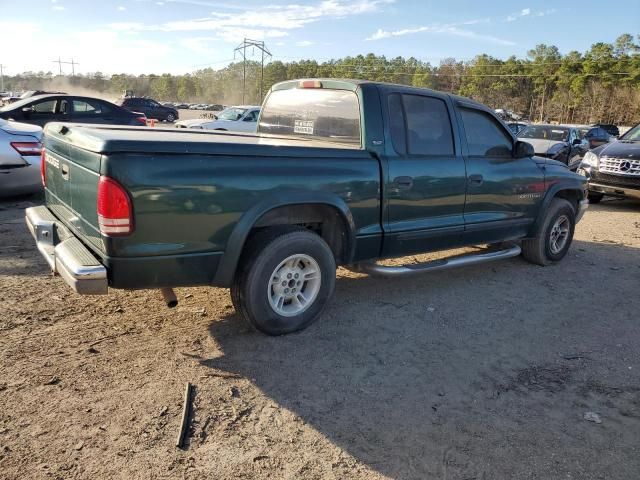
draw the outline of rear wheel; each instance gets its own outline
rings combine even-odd
[[[169,122],[174,122],[176,118],[174,114],[172,113],[168,113],[166,117],[166,121]]]
[[[281,227],[264,229],[249,240],[231,289],[232,300],[236,309],[252,326],[269,335],[280,335],[304,329],[319,317],[333,292],[335,281],[336,264],[332,251],[323,239],[315,233],[299,227]]]
[[[522,240],[522,254],[524,258],[532,263],[545,266],[560,261],[566,254],[572,242],[575,226],[575,211],[570,202],[561,198],[554,198],[549,206],[545,217],[535,237],[531,239]]]

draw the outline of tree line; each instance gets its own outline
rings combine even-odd
[[[630,125],[640,122],[640,35],[623,34],[612,43],[598,42],[585,52],[572,51],[562,55],[556,46],[541,44],[530,50],[525,58],[510,57],[505,60],[482,54],[469,61],[448,58],[435,65],[413,58],[389,58],[372,54],[354,56],[322,62],[311,60],[284,62],[278,60],[267,63],[261,73],[260,62],[247,62],[245,87],[243,96],[243,63],[232,63],[221,69],[205,68],[186,75],[140,75],[118,74],[107,76],[99,72],[62,78],[49,72],[29,72],[5,78],[5,88],[9,90],[50,89],[64,89],[70,93],[98,92],[102,97],[117,97],[127,90],[163,101],[235,104],[244,103],[261,104],[261,89],[265,94],[273,84],[285,80],[317,77],[362,79],[425,87],[470,97],[493,108],[507,109],[534,121],[556,121],[562,123],[582,123],[603,122]]]

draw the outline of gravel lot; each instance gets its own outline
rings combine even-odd
[[[250,331],[235,314],[227,290],[209,288],[179,289],[179,308],[166,310],[157,291],[116,292],[104,297],[80,297],[69,290],[59,278],[50,277],[24,225],[22,210],[39,199],[0,202],[0,477],[8,479],[39,478],[334,479],[638,479],[640,463],[640,204],[613,200],[592,206],[578,227],[570,255],[558,266],[540,268],[518,258],[492,264],[388,282],[340,270],[334,299],[321,320],[303,333],[273,339]],[[195,384],[194,413],[186,447],[181,450],[174,446],[179,427],[184,383]]]

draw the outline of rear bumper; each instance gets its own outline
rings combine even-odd
[[[79,240],[63,225],[56,218],[45,206],[26,208],[25,219],[28,227],[36,242],[38,249],[49,265],[54,273],[58,273],[72,289],[81,294],[106,294],[108,290],[107,270]]]

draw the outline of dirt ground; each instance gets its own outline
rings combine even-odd
[[[24,225],[22,210],[39,199],[0,202],[0,475],[3,479],[48,478],[73,479],[246,479],[277,478],[300,479],[639,479],[640,471],[640,204],[613,200],[592,206],[578,227],[570,255],[558,266],[541,268],[517,259],[408,279],[381,280],[340,270],[335,297],[321,320],[304,332],[274,339],[248,330],[234,311],[227,290],[211,288],[179,289],[180,304],[174,311],[165,308],[157,291],[113,292],[105,297],[84,297],[74,294],[59,278],[50,276]],[[175,448],[186,381],[195,384],[194,412],[185,449]]]

